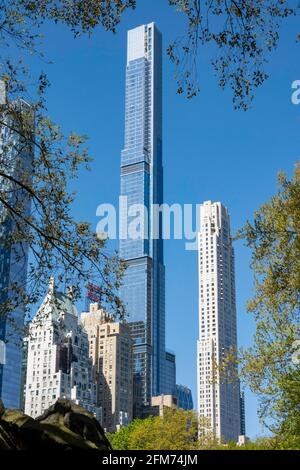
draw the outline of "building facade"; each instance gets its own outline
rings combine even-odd
[[[165,395],[164,394],[157,396],[153,396],[151,399],[151,404],[148,406],[143,407],[141,415],[142,420],[152,416],[163,416],[164,414],[164,409],[167,408],[177,408],[177,399],[175,396],[171,395]]]
[[[28,247],[25,241],[14,242],[19,236],[17,226],[6,206],[0,201],[0,397],[7,408],[20,408],[22,353],[22,342],[25,313],[25,306],[23,300],[26,290],[28,255]],[[33,149],[21,136],[20,131],[24,132],[25,125],[31,127],[25,132],[34,131],[34,121],[31,107],[24,101],[20,99],[7,105],[6,112],[1,112],[0,141],[0,167],[2,175],[0,179],[0,195],[3,200],[24,217],[28,216],[30,209],[30,200],[27,193],[20,188],[13,180],[21,181],[24,185],[31,181],[31,166],[33,155]],[[1,104],[6,104],[5,87],[2,82],[0,87],[1,99]]]
[[[170,395],[172,395],[174,391],[176,384],[176,358],[175,354],[169,351],[166,351],[165,373],[164,382],[165,383],[164,388],[165,394]]]
[[[241,417],[240,434],[242,436],[246,436],[246,426],[245,407],[245,393],[246,392],[242,391],[240,393],[240,413]]]
[[[174,395],[177,399],[177,404],[178,408],[186,410],[193,410],[194,406],[193,405],[193,401],[192,394],[191,390],[187,387],[183,385],[176,384],[175,388]]]
[[[211,427],[216,437],[225,441],[233,440],[237,443],[240,432],[240,388],[238,379],[233,382],[221,380],[218,366],[231,348],[237,349],[237,332],[234,255],[230,233],[230,220],[228,211],[220,202],[214,203],[208,201],[201,205],[200,214],[200,230],[198,238],[199,278],[199,338],[197,346],[197,391],[198,411],[201,416],[208,418]]]
[[[92,375],[92,363],[89,357],[89,343],[87,334],[80,323],[77,311],[72,301],[71,292],[67,295],[57,291],[52,277],[50,281],[48,293],[37,313],[29,325],[29,335],[27,339],[27,365],[25,391],[25,413],[34,418],[40,415],[59,398],[67,398],[82,406],[93,414],[102,423],[101,410],[97,405],[96,388]]]
[[[93,374],[94,380],[97,385],[97,404],[102,408],[102,422],[104,429],[108,432],[113,432],[120,427],[128,424],[132,421],[133,411],[133,372],[132,341],[130,331],[128,324],[115,322],[113,318],[106,314],[104,310],[99,308],[98,303],[90,303],[89,312],[85,312],[81,314],[81,318],[84,328],[88,335],[90,356],[93,364]]]
[[[121,156],[121,217],[120,256],[127,264],[121,295],[128,313],[134,345],[134,413],[137,417],[142,406],[150,405],[152,396],[166,392],[165,373],[165,273],[163,254],[163,243],[161,235],[161,215],[154,217],[153,204],[161,205],[163,201],[162,125],[162,37],[154,22],[128,31],[128,38],[126,81],[125,128],[125,144]],[[137,211],[140,212],[139,230],[135,230]]]

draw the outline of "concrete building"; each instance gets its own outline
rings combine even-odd
[[[97,404],[102,407],[103,423],[103,428],[112,433],[121,426],[131,423],[133,412],[133,372],[132,341],[128,324],[115,322],[113,318],[105,313],[97,303],[90,303],[89,312],[81,314],[82,323],[89,337],[89,344],[90,358],[92,359],[94,380],[97,385]]]
[[[216,437],[225,441],[233,440],[237,443],[240,433],[240,385],[238,379],[234,382],[220,380],[218,366],[231,348],[237,348],[237,331],[235,285],[234,253],[231,241],[230,228],[230,221],[228,211],[220,202],[213,203],[209,201],[201,205],[200,222],[200,231],[198,239],[199,279],[199,339],[197,345],[197,391],[198,411],[200,416],[207,417]]]
[[[5,85],[0,80],[0,103],[8,105],[1,113],[0,140],[0,194],[3,202],[0,202],[0,397],[7,408],[20,408],[21,384],[22,342],[25,313],[26,308],[23,300],[26,293],[28,255],[28,245],[24,239],[16,244],[16,239],[20,240],[20,230],[16,222],[20,222],[23,230],[27,229],[22,221],[22,217],[28,217],[31,205],[29,194],[14,181],[18,181],[25,185],[31,182],[32,174],[31,168],[33,155],[33,148],[20,134],[31,135],[34,131],[34,117],[30,105],[21,99],[8,103],[5,92]],[[12,212],[8,210],[7,205],[11,206],[21,217],[16,216],[12,217]]]
[[[96,403],[96,387],[92,377],[92,365],[89,355],[89,344],[87,335],[79,321],[77,311],[72,301],[72,296],[71,292],[67,295],[57,291],[54,284],[55,279],[51,278],[48,292],[43,302],[29,326],[29,334],[27,342],[27,366],[25,392],[25,413],[34,418],[40,415],[59,398],[67,398],[82,406],[92,413],[101,422],[101,410]]]
[[[143,419],[147,418],[151,416],[163,416],[164,410],[165,407],[170,408],[174,408],[172,407],[178,408],[178,402],[176,397],[172,395],[158,395],[160,396],[151,397],[151,405],[143,408],[143,412],[141,416]]]

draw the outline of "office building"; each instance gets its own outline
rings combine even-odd
[[[186,410],[193,410],[193,403],[192,394],[191,390],[187,387],[182,385],[176,384],[175,389],[173,394],[177,399],[177,404],[178,408]]]
[[[199,275],[199,337],[197,351],[197,387],[198,411],[200,415],[207,418],[216,437],[221,440],[227,441],[232,440],[237,442],[240,434],[240,388],[238,380],[226,381],[221,377],[218,366],[226,356],[229,351],[237,348],[237,328],[236,307],[234,253],[231,240],[230,227],[230,220],[228,210],[219,202],[213,203],[209,201],[201,205],[200,214],[200,229],[198,241]]]
[[[169,351],[166,351],[165,373],[164,382],[164,390],[166,395],[172,395],[175,389],[176,383],[176,358],[175,354]]]

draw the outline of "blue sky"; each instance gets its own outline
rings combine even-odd
[[[283,29],[280,44],[267,69],[271,77],[257,92],[252,108],[249,112],[234,111],[230,93],[219,90],[210,65],[207,51],[203,51],[199,73],[202,93],[191,101],[177,95],[173,68],[164,51],[164,139],[165,203],[197,204],[209,199],[220,201],[230,209],[233,233],[251,217],[255,210],[276,191],[276,174],[280,169],[292,174],[294,162],[299,161],[300,121],[300,106],[291,105],[291,82],[300,78],[299,61],[299,48],[294,41],[298,31],[296,19]],[[48,64],[37,59],[30,59],[33,73],[46,72],[52,84],[47,96],[49,113],[53,119],[61,124],[66,132],[71,130],[88,135],[90,152],[94,159],[91,172],[81,172],[74,185],[77,194],[74,212],[78,219],[90,221],[96,228],[96,208],[101,203],[118,204],[120,153],[123,145],[126,42],[126,30],[154,20],[163,33],[165,50],[170,42],[184,31],[184,19],[164,2],[137,0],[138,8],[125,14],[115,36],[98,27],[90,39],[85,37],[75,40],[66,28],[47,24],[43,29],[44,37],[43,51],[53,64]],[[197,253],[185,251],[183,241],[165,241],[167,346],[177,354],[177,381],[192,388],[194,400],[196,404],[196,344],[198,327],[197,322]],[[246,312],[246,303],[252,294],[253,278],[249,267],[250,253],[240,242],[235,244],[236,256],[236,273],[239,346],[250,346],[254,328],[253,320]],[[262,433],[256,414],[257,406],[255,396],[246,391],[246,416],[247,434],[252,437]]]

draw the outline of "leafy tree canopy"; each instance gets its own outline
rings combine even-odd
[[[241,371],[254,393],[258,394],[260,401],[260,416],[273,432],[300,441],[299,413],[300,407],[300,389],[299,385],[300,359],[300,249],[300,168],[297,164],[293,178],[289,179],[283,174],[278,175],[279,188],[277,194],[257,211],[252,222],[248,222],[239,234],[252,252],[252,266],[255,276],[255,295],[248,305],[249,311],[255,316],[256,330],[253,347],[242,353]]]
[[[216,443],[210,431],[206,420],[199,419],[194,411],[187,411],[180,409],[170,408],[164,407],[163,416],[152,416],[143,420],[136,420],[126,428],[122,428],[119,432],[110,435],[110,439],[113,449],[118,450],[195,450],[203,448],[212,448]],[[200,437],[197,436],[200,429]]]

